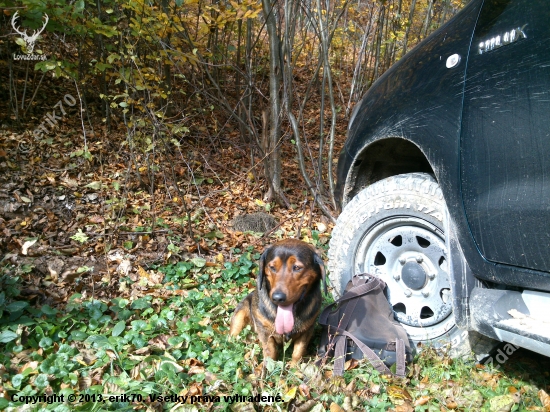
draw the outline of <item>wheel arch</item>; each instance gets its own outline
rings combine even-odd
[[[385,178],[401,174],[418,172],[431,174],[437,180],[434,170],[425,154],[414,142],[401,137],[389,137],[375,140],[361,149],[355,157],[347,175],[344,193],[343,205],[347,204],[356,194],[366,187]]]

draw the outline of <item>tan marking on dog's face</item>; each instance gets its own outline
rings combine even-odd
[[[270,285],[270,299],[277,292],[284,293],[287,297],[286,301],[281,304],[285,306],[296,303],[303,294],[307,292],[318,276],[315,270],[307,266],[294,255],[290,255],[284,261],[281,257],[277,256],[267,262],[265,269],[265,274]]]

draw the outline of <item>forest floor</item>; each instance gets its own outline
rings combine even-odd
[[[175,156],[141,153],[131,158],[120,142],[125,140],[123,128],[108,130],[99,119],[87,131],[85,148],[79,119],[73,111],[60,120],[58,128],[38,142],[29,128],[3,126],[0,130],[0,250],[0,410],[234,410],[350,411],[355,410],[436,411],[457,410],[516,411],[550,411],[550,360],[527,351],[505,348],[497,368],[479,365],[472,359],[454,360],[428,349],[415,359],[405,380],[381,376],[364,363],[348,363],[344,379],[332,377],[331,364],[319,370],[311,359],[292,369],[283,361],[267,362],[267,376],[260,377],[261,351],[253,333],[247,330],[241,339],[227,340],[228,323],[234,306],[255,286],[256,262],[265,245],[286,237],[297,237],[315,246],[325,257],[333,224],[313,203],[299,172],[294,145],[288,137],[282,143],[285,193],[292,205],[288,209],[262,200],[267,190],[259,165],[251,166],[248,148],[240,142],[237,130],[212,128],[181,142]],[[277,219],[269,230],[243,231],[234,225],[237,217],[262,212]],[[279,396],[280,402],[269,404],[223,397],[237,395],[253,395]],[[345,137],[345,122],[340,122],[336,154]],[[49,404],[48,399],[31,396],[63,395],[63,402]],[[312,141],[309,150],[319,150]],[[44,103],[44,112],[53,110]]]

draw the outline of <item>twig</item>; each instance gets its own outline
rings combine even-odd
[[[310,210],[310,212],[308,226],[311,230],[313,216],[313,212],[315,205],[316,199],[314,199],[311,203]]]
[[[307,205],[307,198],[306,198],[303,203],[301,218],[298,225],[297,225],[295,237],[296,239],[300,239],[301,235],[301,228],[304,220],[305,214],[305,209]]]
[[[80,107],[80,118],[82,127],[84,142],[84,151],[88,151],[86,133],[84,122],[82,114],[83,112],[83,108],[81,96],[79,90],[78,85],[75,78],[75,80],[74,80],[77,93],[79,99]]]

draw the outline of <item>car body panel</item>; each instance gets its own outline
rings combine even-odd
[[[469,226],[479,251],[484,258],[494,262],[543,271],[550,271],[550,15],[550,8],[546,2],[527,0],[486,0],[474,35],[472,51],[468,61],[461,140],[461,173],[463,200]]]

